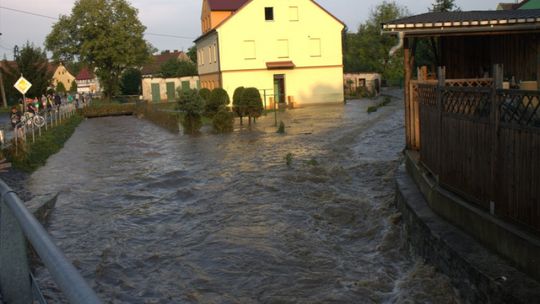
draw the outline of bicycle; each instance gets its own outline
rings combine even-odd
[[[22,115],[21,120],[21,124],[31,126],[32,124],[37,127],[40,128],[44,126],[45,124],[45,119],[43,116],[29,112],[26,112]]]

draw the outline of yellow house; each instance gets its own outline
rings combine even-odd
[[[76,79],[65,67],[61,62],[54,70],[54,72],[52,80],[52,85],[56,88],[59,82],[63,83],[64,87],[65,87],[66,91],[69,91],[72,85],[72,83],[76,81]]]
[[[344,102],[343,85],[342,34],[345,25],[313,0],[232,0],[228,1],[216,0],[204,0],[201,19],[203,35],[196,40],[199,76],[202,87],[212,89],[216,87],[225,88],[231,97],[237,87],[257,87],[263,96],[273,96],[277,102],[294,102],[298,105],[321,103]]]

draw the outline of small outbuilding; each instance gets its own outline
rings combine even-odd
[[[425,174],[411,173],[417,181],[432,176],[431,195],[425,195],[435,211],[510,260],[530,275],[540,278],[540,245],[540,158],[538,154],[540,147],[540,9],[455,12],[434,12],[409,17],[382,24],[385,34],[395,34],[404,48],[406,142],[408,155],[418,155],[418,164]],[[416,69],[419,45],[428,45],[434,54],[432,67]],[[452,193],[452,204],[433,200],[439,188]],[[438,75],[434,81],[427,76],[431,73]],[[424,192],[429,187],[421,187]]]

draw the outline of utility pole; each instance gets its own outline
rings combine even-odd
[[[2,69],[2,65],[0,62],[0,96],[2,100],[2,103],[3,107],[7,108],[7,100],[6,98],[4,85],[3,78]]]
[[[0,61],[0,98],[2,99],[2,103],[3,107],[7,108],[7,101],[5,93],[2,70],[3,65],[2,65]],[[0,37],[2,34],[3,33],[0,33]]]

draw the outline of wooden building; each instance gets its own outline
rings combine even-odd
[[[540,93],[539,89],[540,73],[540,9],[429,13],[396,20],[382,25],[385,34],[396,34],[404,48],[405,78],[406,143],[411,155],[418,156],[418,163],[435,181],[436,185],[462,198],[475,208],[485,211],[485,215],[471,215],[465,212],[446,218],[509,258],[526,271],[530,270],[540,277],[540,263],[516,255],[517,247],[508,245],[510,241],[502,241],[502,234],[493,233],[494,239],[488,240],[488,229],[476,229],[475,223],[485,220],[490,223],[482,227],[511,225],[520,231],[513,240],[523,240],[522,236],[528,234],[538,239],[540,235]],[[417,68],[415,64],[417,49],[421,43],[429,45],[433,52],[434,64],[427,68]],[[431,204],[442,213],[454,207]],[[436,75],[435,80],[427,75]],[[538,246],[532,251],[540,250]]]

